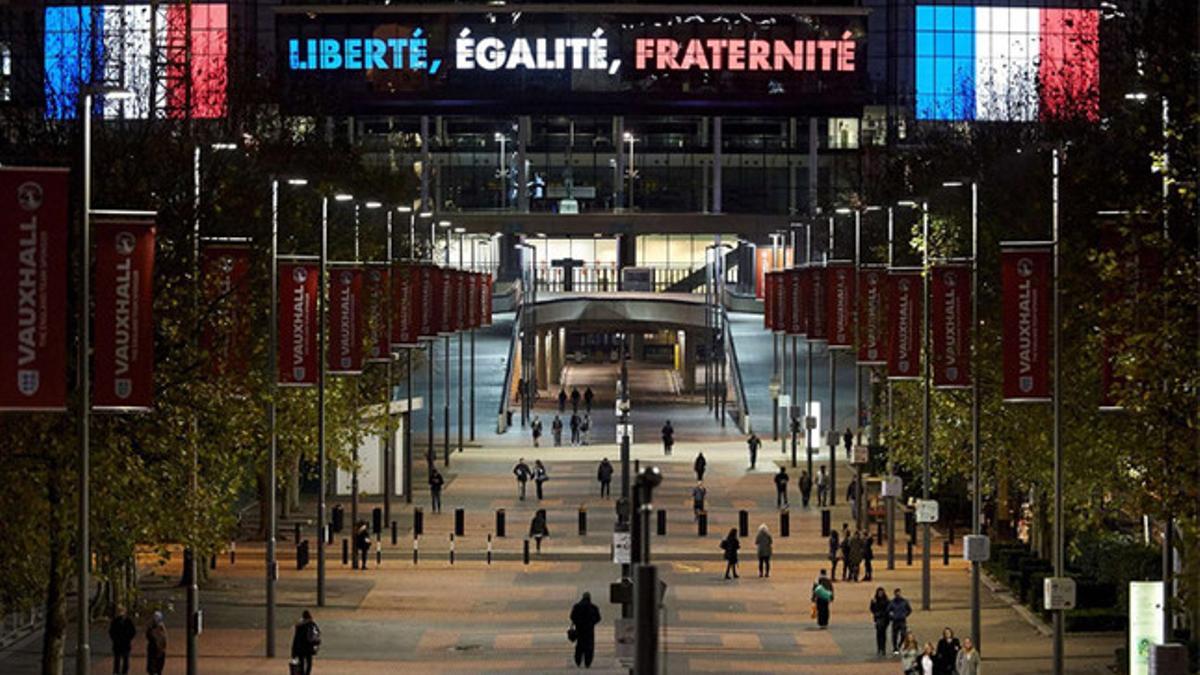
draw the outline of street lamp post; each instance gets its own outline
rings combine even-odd
[[[628,188],[628,208],[632,210],[634,207],[634,181],[636,174],[634,159],[635,159],[635,144],[637,140],[635,136],[627,130],[623,135],[623,140],[628,143],[628,165],[627,170],[629,187]]]
[[[493,139],[499,143],[499,150],[497,176],[501,182],[500,207],[503,209],[507,208],[508,174],[506,147],[506,135],[501,132],[496,132]]]
[[[923,446],[922,481],[922,499],[929,500],[931,492],[931,361],[930,311],[929,303],[930,283],[929,224],[928,202],[921,202],[922,219],[923,279],[922,302],[923,384],[923,420],[922,424]],[[931,574],[931,524],[927,522],[922,524],[922,610],[930,610]]]
[[[458,401],[457,430],[458,452],[462,453],[464,445],[464,348],[465,344],[464,332],[461,325],[458,335]],[[465,227],[456,227],[454,231],[459,235],[459,253],[458,260],[459,268],[464,269]],[[461,311],[465,318],[468,304],[466,300],[459,298],[460,307],[455,311]],[[471,317],[467,317],[465,323],[469,323]]]
[[[451,382],[450,337],[447,333],[443,338],[444,354],[444,394],[443,417],[443,459],[445,467],[450,465],[450,408]],[[438,226],[446,231],[444,259],[444,268],[449,271],[451,263],[450,254],[452,233],[450,227],[450,221],[443,220],[438,222]],[[451,307],[444,307],[443,312],[452,312],[456,310]],[[444,278],[442,283],[448,283],[448,279]]]

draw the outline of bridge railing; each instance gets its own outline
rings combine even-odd
[[[511,406],[511,395],[516,368],[522,322],[523,303],[521,301],[524,296],[521,291],[520,282],[516,281],[513,285],[514,308],[515,312],[512,324],[512,332],[508,347],[505,376],[503,382],[503,387],[499,400],[499,407],[497,421],[497,433],[503,434],[507,431]]]
[[[726,309],[723,305],[721,309],[725,348],[727,353],[730,379],[734,389],[736,406],[735,419],[743,433],[748,434],[752,431],[748,403],[746,396],[735,344]]]

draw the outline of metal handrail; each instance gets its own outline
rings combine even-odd
[[[519,280],[512,285],[512,291],[516,296],[514,317],[512,325],[512,336],[509,344],[504,381],[500,399],[497,422],[497,433],[506,433],[508,426],[508,415],[511,403],[510,398],[517,354],[516,353],[517,345],[520,338],[520,330],[522,323],[522,314],[524,305],[522,301],[523,295]]]
[[[751,432],[749,409],[742,378],[735,344],[726,309],[722,303],[720,307],[725,343],[725,347],[730,363],[730,372],[733,380],[737,405],[738,421],[743,433],[747,434]]]

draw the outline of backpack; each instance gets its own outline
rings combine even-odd
[[[306,638],[314,654],[318,652],[321,642],[321,632],[315,621],[309,624]]]

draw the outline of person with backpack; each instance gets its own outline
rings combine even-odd
[[[519,500],[524,500],[526,496],[526,484],[532,474],[531,470],[522,456],[512,471],[518,483]]]
[[[137,630],[131,618],[127,615],[123,606],[117,604],[109,628],[109,635],[112,647],[113,659],[113,675],[127,675],[129,671],[129,659],[133,641],[136,636]]]
[[[697,477],[697,481],[703,481],[705,470],[706,472],[707,461],[701,451],[698,455],[694,462],[693,467]]]
[[[574,659],[575,665],[590,668],[594,657],[595,647],[595,626],[602,621],[598,607],[591,602],[590,593],[584,592],[580,600],[571,608],[570,619],[571,626],[568,632],[568,638],[575,643]]]
[[[606,498],[610,497],[611,484],[614,468],[606,456],[602,460],[597,469],[597,478],[600,484],[600,494],[602,498]]]
[[[720,543],[720,547],[723,551],[723,557],[726,563],[724,575],[724,579],[729,580],[731,572],[733,578],[739,578],[737,569],[738,561],[738,553],[740,546],[736,528],[731,528],[728,534]]]
[[[675,430],[668,419],[661,430],[661,434],[664,451],[664,455],[670,456],[671,454],[674,442],[673,435]]]
[[[536,496],[539,501],[543,499],[543,485],[548,479],[548,475],[545,467],[541,460],[535,460],[533,477],[536,489]]]
[[[590,445],[590,431],[591,427],[590,414],[585,413],[580,424],[581,445]]]
[[[531,426],[531,432],[534,448],[540,447],[540,439],[543,430],[543,426],[539,416],[534,416],[530,426]]]
[[[776,490],[776,505],[778,509],[789,505],[787,493],[787,487],[790,479],[784,466],[780,466],[779,471],[774,477],[774,483]]]
[[[833,581],[822,568],[812,588],[812,600],[815,606],[815,611],[818,627],[824,630],[828,626],[830,615],[830,606],[834,596]]]
[[[167,635],[162,611],[155,611],[145,632],[147,643],[147,675],[162,675],[165,666],[167,643]]]
[[[318,653],[321,642],[321,631],[308,610],[303,610],[301,619],[294,626],[291,650],[291,656],[292,672],[296,675],[311,675],[314,657]]]

